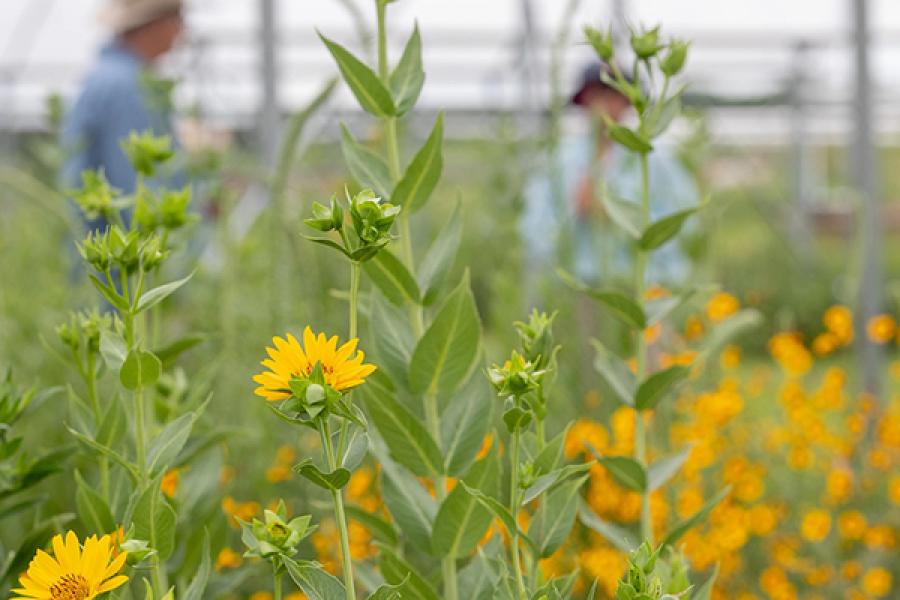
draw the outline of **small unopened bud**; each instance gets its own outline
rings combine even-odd
[[[595,51],[599,58],[605,62],[609,62],[612,58],[614,54],[614,47],[611,29],[605,34],[599,30],[589,26],[584,26],[584,33],[588,42]]]
[[[659,44],[659,26],[650,30],[645,31],[641,33],[632,32],[630,40],[631,46],[636,55],[641,59],[646,60],[656,55],[661,47]]]
[[[670,43],[667,55],[661,60],[660,67],[664,74],[671,77],[679,73],[683,68],[686,61],[687,54],[690,43],[678,40],[675,40]]]

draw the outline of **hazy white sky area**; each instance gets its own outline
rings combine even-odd
[[[848,44],[851,0],[623,0],[630,22],[663,25],[665,33],[695,39],[688,77],[701,90],[745,99],[782,90],[800,61],[812,81],[809,94],[817,101],[838,103],[851,92]],[[523,97],[515,43],[522,28],[522,0],[401,0],[389,6],[392,55],[396,57],[414,20],[418,20],[424,38],[427,81],[421,104],[474,109],[518,105]],[[2,0],[0,23],[0,119],[39,113],[41,99],[55,90],[70,97],[100,44],[108,37],[96,17],[103,0]],[[202,105],[211,115],[252,114],[259,96],[256,38],[259,4],[257,0],[187,0],[190,35],[186,48],[172,59],[169,68],[185,80],[182,102]],[[315,35],[314,27],[347,45],[359,48],[358,35],[345,3],[339,0],[280,0],[278,4],[281,53],[281,98],[287,108],[302,103],[335,69]],[[874,38],[873,69],[880,103],[900,105],[900,1],[870,0]],[[566,58],[566,87],[574,85],[579,69],[591,55],[579,42],[582,23],[607,24],[614,0],[581,0]],[[557,34],[567,0],[530,0],[541,45],[535,78],[547,82],[546,42]],[[374,21],[374,0],[350,0],[367,18],[368,28]],[[803,39],[814,43],[806,57],[799,59],[794,47]],[[546,86],[539,82],[538,103],[546,100]],[[344,90],[339,101],[353,105]]]

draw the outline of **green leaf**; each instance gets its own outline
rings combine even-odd
[[[110,330],[102,330],[100,334],[100,352],[108,368],[114,372],[118,372],[124,363],[128,353],[127,345],[123,337],[114,331]]]
[[[448,476],[458,477],[465,472],[474,461],[493,422],[494,400],[491,389],[482,373],[474,372],[462,389],[451,396],[450,403],[441,416],[440,420],[442,432],[441,436],[446,472]]]
[[[393,187],[389,169],[381,157],[355,140],[345,125],[341,123],[341,144],[342,152],[352,177],[361,185],[370,188],[383,198],[388,198]]]
[[[524,491],[521,504],[523,506],[527,504],[542,494],[551,492],[563,483],[574,477],[582,475],[590,470],[595,463],[593,461],[586,463],[568,465],[550,472],[540,477],[530,486]]]
[[[401,469],[374,444],[373,452],[382,464],[382,478],[381,487],[384,500],[394,520],[409,541],[420,550],[431,553],[431,531],[437,508],[434,500],[415,477]]]
[[[282,561],[288,573],[297,586],[308,596],[309,600],[345,600],[346,594],[344,585],[336,578],[325,571],[320,564],[306,560],[296,561],[282,556]]]
[[[443,168],[442,148],[443,138],[443,113],[440,113],[428,138],[407,167],[405,173],[395,187],[391,196],[391,202],[396,205],[403,206],[404,210],[417,211],[425,205],[441,176]]]
[[[121,402],[118,398],[114,398],[112,402],[109,402],[98,429],[95,438],[98,443],[108,447],[113,447],[120,441],[127,429],[126,417]]]
[[[702,347],[698,361],[707,359],[715,355],[728,343],[747,330],[757,327],[762,323],[762,316],[756,309],[744,309],[733,315],[716,326],[706,338]]]
[[[612,315],[627,325],[635,329],[642,330],[646,327],[647,321],[643,310],[639,304],[621,293],[610,291],[596,290],[576,278],[564,270],[558,268],[557,273],[571,288],[586,294],[605,305]]]
[[[401,585],[404,598],[414,598],[418,600],[440,600],[439,595],[429,581],[424,577],[411,565],[400,557],[394,550],[379,544],[380,556],[379,567],[386,581],[394,585]]]
[[[571,531],[576,517],[581,488],[589,476],[585,475],[577,479],[568,481],[555,489],[544,498],[529,528],[528,535],[535,543],[538,548],[540,557],[545,558],[554,553],[566,539]]]
[[[614,223],[622,230],[635,239],[641,238],[641,224],[643,219],[641,206],[637,203],[618,197],[603,186],[599,193],[599,196],[607,214]]]
[[[101,532],[110,532],[116,529],[116,524],[108,505],[98,493],[84,481],[77,469],[74,473],[77,486],[77,490],[75,498],[79,515],[83,524],[87,526],[89,530]]]
[[[666,536],[661,545],[661,547],[674,545],[680,538],[692,528],[707,518],[714,508],[723,500],[727,497],[731,490],[730,486],[723,489],[707,502],[694,514],[675,525]]]
[[[657,460],[648,466],[647,471],[648,491],[652,492],[658,489],[674,476],[688,458],[692,449],[691,447],[687,447],[679,452]]]
[[[653,223],[646,228],[638,241],[639,247],[645,251],[653,250],[661,246],[670,240],[679,233],[685,221],[698,210],[696,208],[690,208],[669,215]]]
[[[354,432],[351,438],[343,457],[341,457],[340,462],[341,466],[351,472],[355,471],[362,463],[367,455],[369,442],[368,436],[362,428],[353,427]]]
[[[416,393],[442,394],[454,392],[466,378],[475,364],[480,344],[480,324],[477,309],[471,292],[467,273],[458,286],[450,295],[417,345],[411,358],[409,380],[412,391]]]
[[[639,386],[635,396],[635,407],[639,410],[652,410],[657,406],[661,399],[687,378],[690,373],[690,368],[683,365],[673,365],[651,375]]]
[[[320,38],[334,57],[342,76],[363,109],[376,117],[387,117],[396,115],[397,111],[390,93],[375,73],[342,46],[328,39],[320,33]]]
[[[490,600],[494,598],[493,592],[497,581],[498,575],[483,551],[479,551],[473,559],[463,568],[459,572],[459,597],[468,600]]]
[[[416,475],[423,476],[436,477],[443,473],[443,459],[439,447],[420,421],[406,409],[390,394],[373,395],[372,390],[366,389],[363,393],[368,411],[379,432],[387,445],[392,457]]]
[[[200,566],[195,573],[193,578],[190,583],[181,600],[202,600],[212,569],[210,554],[210,547],[209,532],[204,529],[203,541]]]
[[[656,138],[666,131],[674,119],[681,114],[682,107],[681,96],[686,86],[682,86],[673,94],[664,100],[657,108],[655,107],[650,113],[653,117],[648,123],[648,132],[651,138]]]
[[[571,425],[567,425],[565,429],[549,440],[534,460],[534,466],[539,474],[547,474],[562,466],[564,459],[564,448],[566,436]]]
[[[418,269],[418,277],[419,289],[423,290],[422,303],[428,306],[436,300],[447,274],[452,266],[457,255],[462,236],[462,223],[460,203],[458,202],[448,222],[442,226],[437,236],[429,248]]]
[[[389,375],[392,382],[396,385],[406,386],[408,381],[408,366],[415,344],[415,339],[410,324],[408,312],[385,301],[384,297],[379,293],[372,293],[371,299],[370,338],[373,344],[379,368]]]
[[[134,313],[136,314],[151,308],[169,296],[189,281],[193,277],[193,272],[187,276],[181,279],[158,286],[146,292],[141,295]]]
[[[140,478],[137,470],[133,464],[112,449],[99,443],[88,436],[70,427],[67,427],[68,431],[80,442],[92,450],[100,454],[105,455],[124,468],[135,482]]]
[[[647,323],[649,327],[660,322],[673,312],[683,306],[693,298],[697,292],[697,288],[690,288],[673,295],[646,301],[644,304],[644,310],[647,317]]]
[[[327,490],[340,490],[347,484],[351,476],[351,472],[344,468],[338,468],[331,472],[324,472],[318,469],[312,462],[312,460],[307,458],[293,467],[293,470],[316,485]]]
[[[489,526],[492,519],[492,513],[479,503],[467,492],[465,487],[457,485],[442,503],[436,515],[432,532],[432,547],[436,556],[459,558],[465,557],[471,553]],[[487,456],[473,465],[463,480],[468,486],[483,490],[490,494],[497,494],[500,471],[496,450],[492,447]]]
[[[460,481],[457,485],[461,486],[480,503],[498,518],[507,530],[507,532],[517,532],[519,536],[529,547],[533,553],[537,553],[537,548],[532,540],[519,527],[517,522],[508,508],[501,503],[500,501],[477,489],[469,487],[464,481]]]
[[[420,295],[416,281],[399,259],[390,252],[382,251],[376,255],[373,259],[363,263],[363,270],[389,301],[398,306],[403,306],[409,304],[418,304]]]
[[[357,506],[347,505],[345,508],[348,519],[357,521],[367,529],[371,535],[373,539],[384,544],[394,546],[398,543],[399,537],[394,525],[376,515]]]
[[[161,560],[166,560],[171,556],[175,546],[175,532],[176,516],[174,511],[165,499],[159,487],[159,477],[149,482],[147,489],[142,492],[135,506],[132,518],[134,527],[134,538],[145,540],[156,550]]]
[[[706,580],[703,585],[699,587],[695,593],[690,596],[690,600],[709,600],[712,596],[712,591],[719,572],[719,564],[717,563],[714,568],[712,573]]]
[[[378,587],[372,594],[367,597],[367,600],[402,600],[402,595],[401,591],[407,580],[404,580],[400,583],[395,585],[393,584],[384,584]]]
[[[583,525],[603,536],[608,541],[617,548],[626,553],[630,553],[638,547],[638,540],[627,530],[617,525],[607,522],[596,515],[582,498],[579,502],[579,507],[578,516]]]
[[[174,462],[188,440],[196,417],[196,413],[187,413],[168,423],[160,433],[151,443],[147,456],[147,469],[150,476],[154,477],[168,468]]]
[[[153,385],[159,378],[161,370],[161,362],[152,352],[139,350],[133,350],[129,352],[119,374],[122,385],[127,389],[132,391]]]
[[[617,483],[633,491],[642,492],[647,489],[647,476],[643,467],[635,460],[629,457],[621,456],[597,456],[598,461],[607,469]]]
[[[607,124],[607,131],[612,139],[621,145],[635,152],[642,154],[646,154],[652,151],[653,147],[651,143],[638,133],[624,126],[608,121]]]
[[[594,367],[617,397],[620,402],[629,406],[633,405],[636,383],[634,375],[624,361],[610,351],[597,340],[591,340],[596,352]]]
[[[174,362],[181,354],[205,341],[207,337],[201,334],[192,334],[180,338],[164,346],[153,350],[154,354],[160,359],[164,369],[171,367]]]
[[[421,41],[418,25],[416,24],[397,65],[391,74],[389,80],[391,92],[396,103],[397,115],[401,116],[410,110],[415,104],[419,96],[425,80],[425,73],[422,66]]]

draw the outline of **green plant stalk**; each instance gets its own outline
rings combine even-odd
[[[336,522],[339,532],[342,557],[342,570],[347,600],[356,600],[355,591],[347,523],[341,490],[331,490]],[[327,416],[321,420],[319,431],[327,465],[330,471],[334,471],[337,467],[331,439],[328,417]]]
[[[511,465],[510,488],[510,510],[516,527],[509,532],[511,559],[515,575],[517,590],[520,600],[527,600],[528,596],[524,583],[519,548],[517,519],[519,495],[519,449],[520,445],[519,432],[515,431],[512,435],[510,454]]]
[[[635,432],[634,459],[646,469],[647,465],[647,434],[642,410],[635,410]],[[647,154],[643,152],[640,156],[642,202],[641,202],[643,228],[649,224],[650,216],[649,164]],[[638,248],[635,265],[635,298],[638,303],[643,301],[645,286],[647,259],[647,252]],[[636,361],[637,365],[636,376],[638,382],[643,381],[647,371],[647,351],[644,332],[639,330],[635,335]],[[650,508],[650,498],[649,491],[645,489],[641,495],[641,537],[653,544],[653,535]]]
[[[279,571],[276,567],[273,571],[273,576],[274,580],[273,585],[273,600],[282,600],[282,578]]]
[[[94,414],[96,427],[100,428],[101,420],[99,402],[96,392],[96,375],[94,359],[94,355],[89,351],[87,351],[85,381],[87,392]],[[101,495],[105,502],[109,504],[110,483],[109,480],[109,464],[107,456],[103,455],[99,457],[99,464],[101,483]]]

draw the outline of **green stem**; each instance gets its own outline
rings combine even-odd
[[[282,600],[282,579],[281,574],[276,567],[273,574],[274,579],[273,588],[273,600]]]
[[[512,433],[510,460],[511,458],[510,497],[510,510],[516,527],[509,532],[510,538],[511,559],[514,569],[518,594],[521,600],[527,600],[528,597],[524,582],[519,547],[517,519],[519,496],[519,440],[519,431]]]
[[[143,388],[139,386],[134,392],[133,397],[134,407],[136,460],[142,484],[147,482],[145,449],[146,438],[144,418],[143,393]]]
[[[643,413],[638,410],[635,414],[635,432],[634,459],[646,469],[647,463],[647,435]],[[641,204],[642,216],[642,227],[646,227],[650,221],[650,207],[649,166],[647,154],[643,152],[640,157],[642,192]],[[635,297],[638,302],[643,302],[645,286],[647,259],[647,253],[639,249],[637,253],[635,268]],[[643,381],[647,372],[647,351],[644,332],[639,330],[635,334],[636,360],[637,365],[636,372],[637,381]],[[653,544],[653,536],[651,516],[649,491],[645,490],[642,494],[641,501],[641,530],[642,538]]]
[[[86,373],[84,374],[88,397],[93,411],[95,422],[95,426],[99,429],[102,420],[99,405],[99,401],[96,393],[95,360],[94,354],[88,349],[86,361]],[[101,482],[101,494],[105,502],[109,505],[109,467],[108,458],[105,454],[99,457],[99,463]]]
[[[339,532],[342,557],[342,570],[347,600],[355,600],[356,598],[353,575],[348,530],[341,490],[331,490],[336,522]],[[327,416],[321,422],[319,430],[326,461],[329,470],[333,471],[337,468]]]
[[[349,339],[358,338],[358,301],[360,278],[360,264],[356,261],[351,262],[349,300]]]

